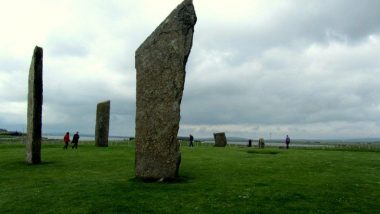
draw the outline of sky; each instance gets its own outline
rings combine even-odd
[[[339,138],[380,138],[380,0],[236,0],[232,1],[210,0],[193,0],[198,19],[195,29],[192,49],[186,68],[186,81],[181,107],[181,117],[179,135],[184,136],[191,134],[195,137],[212,137],[213,132],[226,132],[226,136],[235,136],[249,138],[283,138],[287,133],[292,138],[324,139]],[[97,103],[111,99],[110,135],[133,136],[135,124],[136,76],[134,57],[136,49],[181,1],[177,0],[32,0],[0,0],[0,116],[0,128],[21,131],[26,131],[27,87],[28,73],[34,47],[38,45],[44,49],[43,68],[44,93],[43,114],[43,133],[63,133],[67,131],[94,134]]]

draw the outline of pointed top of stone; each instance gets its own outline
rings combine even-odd
[[[36,47],[35,45],[34,52],[39,51],[40,51],[44,48],[37,46]]]
[[[156,42],[155,38],[158,38],[162,34],[167,34],[172,33],[176,31],[180,31],[182,35],[187,35],[190,30],[194,32],[194,25],[196,24],[197,18],[192,0],[185,0],[175,8],[166,18],[154,31],[141,45],[136,51],[136,55],[139,55],[140,50],[146,48],[146,46],[150,46]],[[191,49],[192,43],[189,43],[190,47],[188,48]]]
[[[33,56],[38,57],[42,57],[43,55],[43,49],[41,47],[37,46],[35,46],[33,54]]]
[[[110,103],[110,100],[106,100],[106,101],[99,102],[98,104]]]

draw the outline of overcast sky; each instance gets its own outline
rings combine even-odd
[[[244,0],[224,1],[218,0],[194,0],[198,21],[195,27],[193,47],[188,61],[185,87],[181,108],[180,136],[191,133],[196,137],[212,137],[213,132],[225,131],[227,135],[254,138],[262,137],[283,138],[287,133],[293,138],[347,138],[380,137],[380,0]],[[28,72],[34,47],[38,45],[44,48],[44,78],[43,133],[63,133],[67,131],[94,134],[96,103],[110,99],[111,103],[110,135],[134,135],[136,72],[134,66],[134,51],[181,1],[177,0],[14,0],[10,1],[0,0],[0,128],[22,131],[26,129],[27,89]]]

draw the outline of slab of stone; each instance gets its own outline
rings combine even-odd
[[[222,133],[214,133],[214,139],[215,143],[214,146],[217,147],[225,147],[227,145],[227,141],[226,136],[224,132],[220,132]]]
[[[135,66],[137,71],[136,112],[136,128],[135,171],[136,177],[146,179],[169,179],[177,177],[181,158],[177,136],[179,127],[180,115],[180,106],[184,88],[185,76],[185,67],[191,50],[194,30],[194,26],[197,20],[192,0],[184,0],[155,30],[143,43],[136,51],[135,58]]]
[[[97,104],[96,120],[95,133],[95,145],[98,147],[108,147],[109,128],[110,112],[110,100],[103,102]]]
[[[37,164],[41,162],[41,150],[42,128],[42,115],[43,93],[43,49],[37,46],[36,45],[33,55],[32,60],[29,71],[28,86],[28,98],[27,121],[27,130],[26,153],[26,162],[30,164]]]

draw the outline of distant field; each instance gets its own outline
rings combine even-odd
[[[262,150],[236,146],[217,148],[207,145],[191,148],[181,146],[182,160],[179,179],[171,183],[147,183],[134,179],[134,144],[130,142],[112,142],[109,148],[95,148],[92,142],[80,143],[77,151],[70,150],[64,151],[60,143],[44,143],[42,153],[43,165],[28,165],[24,163],[25,148],[21,143],[3,142],[0,146],[0,213],[372,213],[380,213],[380,151],[356,148],[312,149],[292,149],[288,150],[272,148]]]

